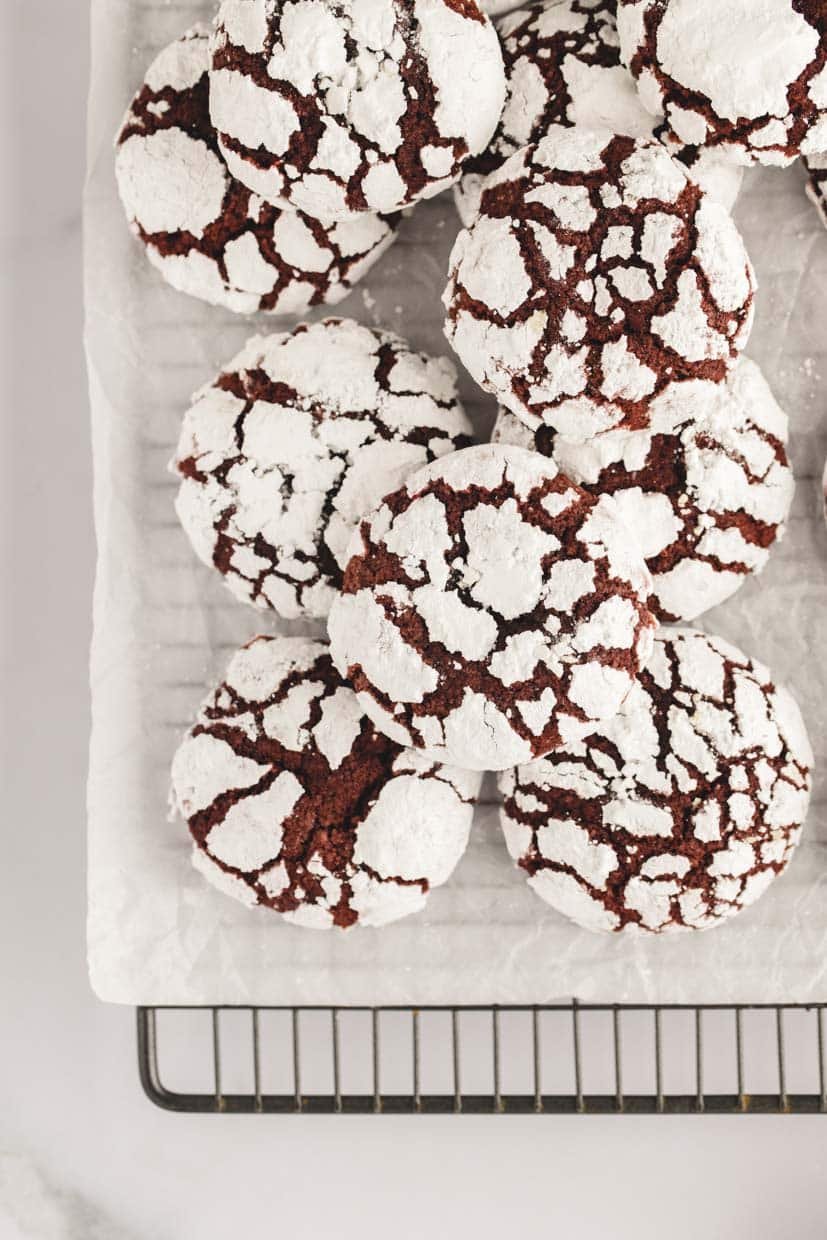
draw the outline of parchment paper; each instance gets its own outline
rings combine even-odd
[[[122,114],[155,52],[212,9],[198,0],[92,0],[93,45],[86,222],[87,325],[99,559],[92,658],[93,726],[89,791],[89,960],[93,987],[103,999],[127,1004],[541,1002],[576,996],[584,1001],[803,1001],[827,998],[827,810],[825,803],[827,675],[822,627],[827,608],[827,535],[820,512],[820,475],[827,443],[827,234],[803,195],[803,169],[749,171],[736,212],[761,281],[757,320],[748,351],[762,367],[792,419],[797,494],[789,533],[762,576],[701,622],[769,664],[802,704],[820,765],[806,838],[787,873],[753,909],[715,931],[638,941],[598,936],[574,928],[533,895],[507,857],[492,804],[479,809],[469,850],[449,885],[433,894],[426,913],[379,931],[321,934],[289,927],[265,909],[251,912],[208,887],[190,867],[187,829],[167,819],[169,760],[209,683],[222,672],[233,650],[269,622],[235,602],[192,553],[173,512],[174,480],[166,471],[189,396],[256,330],[276,326],[273,320],[242,320],[185,298],[162,284],[127,231],[115,191],[112,142]],[[395,245],[340,312],[402,332],[416,347],[444,354],[439,298],[457,222],[450,194],[416,209]],[[491,426],[492,407],[466,375],[463,396],[481,431]]]

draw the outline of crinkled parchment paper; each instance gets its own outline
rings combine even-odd
[[[789,532],[764,573],[702,622],[764,661],[792,687],[802,706],[820,763],[806,838],[789,870],[760,902],[734,921],[711,932],[637,941],[591,935],[573,927],[535,897],[511,865],[498,831],[495,806],[480,807],[469,851],[449,884],[433,894],[426,913],[378,932],[314,933],[289,927],[264,909],[251,912],[209,888],[190,867],[186,828],[167,819],[168,768],[174,747],[213,678],[222,672],[233,649],[270,622],[236,603],[193,555],[173,513],[174,482],[166,469],[189,396],[267,320],[244,321],[181,296],[162,284],[129,235],[116,197],[112,144],[123,110],[157,50],[211,10],[199,0],[93,0],[93,49],[86,214],[88,339],[99,549],[92,670],[94,711],[89,798],[89,957],[93,986],[103,999],[126,1003],[410,1003],[540,1002],[576,996],[584,1001],[801,1001],[827,998],[827,809],[825,805],[827,664],[822,626],[827,612],[827,534],[821,518],[819,482],[827,441],[827,236],[803,194],[803,169],[748,171],[737,210],[760,280],[757,322],[749,347],[791,415],[798,490]],[[450,194],[416,209],[394,246],[340,311],[401,332],[420,348],[444,354],[439,297],[457,223]],[[464,396],[482,431],[490,426],[492,407],[466,376]]]

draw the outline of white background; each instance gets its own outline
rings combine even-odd
[[[507,1118],[313,1119],[173,1117],[152,1109],[140,1093],[135,1067],[133,1013],[100,1005],[87,988],[84,941],[84,793],[88,715],[86,667],[93,560],[89,437],[81,333],[80,203],[87,59],[86,0],[0,0],[0,513],[1,793],[3,846],[0,864],[0,1239],[168,1240],[234,1237],[256,1224],[281,1235],[353,1238],[515,1234],[522,1226],[584,1240],[593,1237],[824,1237],[827,1233],[827,1118]]]

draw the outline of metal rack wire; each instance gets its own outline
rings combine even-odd
[[[619,1114],[826,1113],[827,1107],[823,1005],[662,1006],[654,1005],[586,1005],[575,1002],[532,1007],[322,1008],[139,1008],[137,1014],[139,1072],[147,1097],[159,1107],[176,1112],[270,1114]],[[183,1069],[183,1084],[168,1083]]]

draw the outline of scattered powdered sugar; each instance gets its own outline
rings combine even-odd
[[[693,178],[719,202],[731,209],[741,184],[742,169],[698,147],[681,144],[642,104],[629,71],[621,63],[613,0],[548,0],[541,4],[520,8],[498,22],[506,74],[506,102],[496,133],[483,154],[468,160],[454,191],[459,215],[467,228],[477,213],[484,179],[518,149],[540,140],[551,124],[600,128],[636,137],[658,137],[669,144],[670,153],[681,160]]]
[[[821,5],[783,0],[664,0],[619,0],[617,18],[622,57],[637,79],[641,100],[652,113],[662,116],[680,141],[705,146],[737,163],[787,164],[798,155],[827,151],[827,13]]]
[[[447,881],[466,848],[480,777],[428,761],[379,734],[362,712],[353,691],[338,677],[325,643],[299,638],[259,637],[236,654],[223,681],[205,700],[196,722],[174,757],[172,776],[174,804],[188,823],[194,841],[193,864],[216,888],[250,906],[264,905],[284,915],[286,921],[312,928],[382,925],[422,909],[430,889]]]
[[[553,126],[539,143],[513,154],[485,183],[477,219],[455,242],[444,299],[447,337],[475,379],[530,426],[545,422],[570,437],[584,438],[613,426],[645,427],[652,398],[676,377],[722,381],[747,340],[753,317],[754,275],[740,235],[726,210],[710,200],[656,141],[613,135],[605,131]]]
[[[416,353],[396,335],[348,321],[333,319],[267,337],[254,337],[209,386],[202,390],[185,416],[174,465],[182,480],[175,508],[200,560],[218,569],[236,598],[290,618],[326,616],[342,577],[348,543],[360,517],[419,467],[471,442],[472,427],[456,397],[456,371],[449,360]]]
[[[502,824],[509,851],[538,895],[570,919],[590,930],[659,932],[712,927],[755,901],[786,866],[799,839],[809,803],[813,757],[799,709],[787,690],[774,685],[769,671],[721,639],[689,629],[661,630],[649,663],[614,720],[584,729],[560,751],[502,775]]]
[[[795,486],[785,449],[789,423],[757,366],[742,356],[723,384],[699,380],[676,381],[652,400],[648,429],[605,431],[584,442],[569,440],[544,426],[532,430],[508,411],[500,411],[493,441],[522,446],[553,457],[560,469],[575,481],[596,494],[613,494],[624,522],[639,542],[654,583],[648,606],[661,621],[690,620],[727,599],[751,574],[762,571],[774,543],[783,536]]]
[[[502,108],[505,87],[501,51],[493,26],[474,4],[443,0],[244,0],[222,0],[212,42],[210,107],[225,157],[233,174],[266,200],[327,218],[344,218],[356,211],[395,211],[419,199],[436,194],[456,181],[464,158],[482,152],[492,136]]]
[[[147,73],[145,83],[133,100],[118,137],[116,167],[119,190],[130,225],[162,277],[179,291],[240,313],[298,314],[315,304],[337,304],[380,257],[393,241],[400,216],[363,215],[338,222],[320,220],[269,205],[228,174],[209,115],[209,52],[207,27],[197,26],[162,51]]]
[[[652,582],[610,496],[591,497],[540,455],[518,448],[489,445],[461,451],[418,472],[363,521],[351,544],[342,595],[334,602],[328,622],[333,656],[341,673],[351,681],[366,712],[388,736],[463,767],[497,770],[536,757],[564,743],[571,727],[616,713],[649,650],[654,622],[643,602]]]

